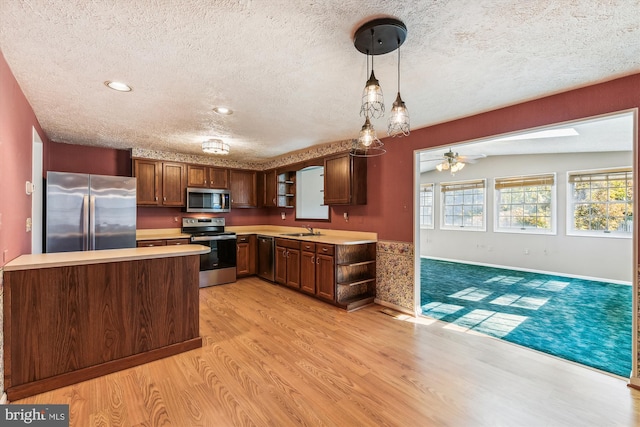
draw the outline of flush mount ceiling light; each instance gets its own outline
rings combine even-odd
[[[220,106],[213,108],[213,111],[218,114],[223,115],[229,115],[233,114],[233,111],[229,108],[221,106]]]
[[[373,57],[391,52],[399,48],[406,39],[407,32],[406,27],[401,21],[391,18],[381,18],[367,22],[357,29],[354,35],[354,45],[358,51],[367,55],[367,74],[369,74],[368,65],[368,59],[371,54],[371,73],[362,95],[361,114],[366,118],[358,139],[354,143],[350,153],[354,156],[370,157],[384,154],[383,144],[377,137],[374,129],[369,119],[382,117],[385,109],[382,92],[378,81],[375,77],[373,66]],[[398,95],[392,111],[393,115],[391,119],[394,123],[393,127],[389,124],[389,129],[393,130],[394,134],[398,132],[396,122],[400,128],[399,132],[404,134],[404,122],[408,131],[408,114],[400,96],[398,87]]]
[[[122,92],[128,92],[132,91],[132,87],[124,83],[116,81],[105,81],[104,84],[108,87],[114,90]]]
[[[209,140],[202,142],[202,148],[203,152],[210,154],[214,154],[223,155],[229,154],[229,145],[221,140],[219,139],[209,139]]]

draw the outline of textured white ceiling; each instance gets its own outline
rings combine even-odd
[[[202,140],[219,136],[231,145],[230,160],[259,161],[318,144],[355,138],[364,120],[358,115],[361,92],[367,77],[365,57],[352,46],[353,33],[361,24],[373,18],[389,16],[403,20],[409,31],[402,49],[401,92],[411,114],[411,124],[414,129],[626,75],[640,72],[640,0],[453,0],[449,1],[323,0],[108,0],[100,1],[0,0],[0,48],[48,136],[55,141],[120,148],[138,148],[199,155]],[[383,87],[388,111],[396,93],[396,52],[375,58],[375,72]],[[134,87],[131,93],[118,93],[103,86],[105,80],[121,80]],[[236,113],[226,117],[214,114],[213,106],[228,105]],[[380,136],[385,136],[385,118],[372,121]]]

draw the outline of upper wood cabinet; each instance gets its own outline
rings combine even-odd
[[[180,163],[166,162],[144,159],[134,159],[133,175],[137,178],[137,204],[143,206],[167,206],[180,207],[185,206],[186,172],[186,168],[184,164]]]
[[[231,199],[231,208],[247,208],[258,207],[257,186],[257,171],[241,170],[232,170],[230,172],[229,186]]]
[[[277,173],[275,169],[262,172],[263,178],[263,197],[262,206],[267,207],[276,207],[277,205],[276,191],[277,187]]]
[[[367,159],[363,157],[358,157],[350,156],[348,152],[324,158],[324,204],[329,205],[359,205],[367,203]]]
[[[228,169],[201,165],[187,165],[187,187],[226,189],[229,188],[229,173]]]

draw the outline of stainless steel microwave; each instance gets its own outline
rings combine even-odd
[[[186,207],[186,212],[200,212],[209,213],[230,212],[230,194],[229,190],[221,189],[191,188],[187,188]]]

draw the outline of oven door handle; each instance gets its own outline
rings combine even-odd
[[[225,240],[236,240],[236,236],[230,236],[227,235],[223,236],[197,236],[191,237],[191,241],[194,242],[214,241]]]

